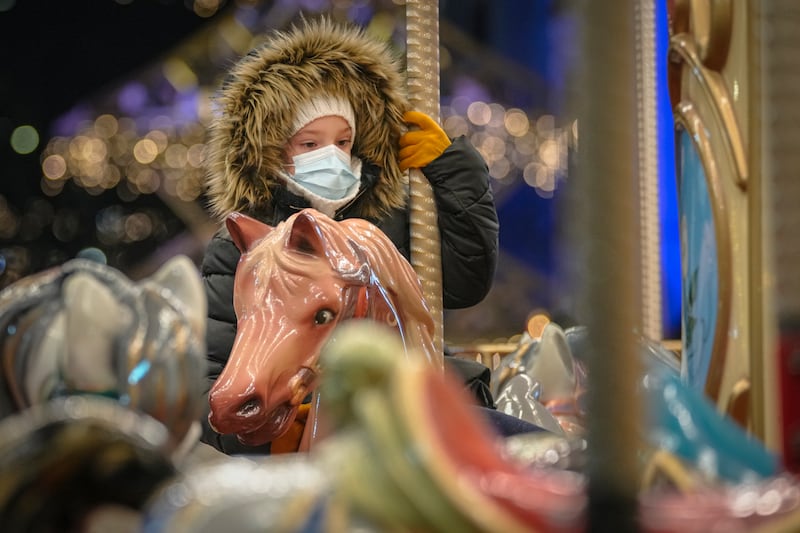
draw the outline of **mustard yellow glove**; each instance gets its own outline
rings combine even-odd
[[[440,156],[451,143],[450,139],[438,124],[430,117],[422,112],[414,111],[408,111],[403,116],[404,121],[412,125],[418,126],[418,130],[410,131],[401,136],[399,143],[400,148],[399,155],[399,166],[403,171],[409,168],[423,168]]]

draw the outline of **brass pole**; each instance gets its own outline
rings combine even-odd
[[[656,37],[656,7],[651,0],[639,0],[636,12],[636,48],[638,75],[637,79],[638,127],[638,164],[641,228],[642,334],[656,342],[663,340],[660,208],[659,180],[658,103]]]
[[[439,354],[443,354],[443,321],[441,259],[441,246],[436,205],[431,187],[424,175],[417,169],[412,169],[409,174],[410,184],[410,232],[411,262],[420,280],[423,292],[431,311],[435,325],[434,344]],[[439,19],[438,2],[434,0],[408,0],[406,5],[407,57],[407,87],[410,104],[413,108],[439,120]]]

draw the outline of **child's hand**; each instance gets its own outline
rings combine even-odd
[[[410,131],[401,136],[399,143],[400,147],[399,156],[399,167],[403,171],[409,168],[423,168],[442,154],[451,143],[450,139],[438,124],[430,117],[422,112],[414,111],[408,111],[402,116],[407,123],[418,126],[418,130]]]

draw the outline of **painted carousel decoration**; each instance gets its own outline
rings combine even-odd
[[[757,283],[751,257],[757,250],[751,223],[761,216],[755,205],[746,140],[749,86],[747,50],[733,36],[747,34],[749,21],[745,11],[731,1],[703,2],[682,0],[671,3],[669,80],[676,127],[677,170],[683,283],[682,304],[683,373],[687,382],[716,401],[721,410],[730,414],[746,427],[758,424],[753,429],[763,438],[763,413],[755,413],[752,404],[754,359],[750,356],[760,335],[753,314],[760,313],[761,302],[752,298],[751,284]]]
[[[246,445],[257,445],[272,441],[287,432],[301,407],[317,386],[320,374],[319,355],[320,349],[336,326],[346,319],[368,319],[390,325],[398,332],[411,357],[421,356],[427,363],[442,369],[441,353],[433,347],[433,323],[414,270],[386,236],[369,222],[359,219],[336,221],[312,209],[306,209],[273,227],[236,212],[226,220],[231,236],[242,253],[235,277],[234,302],[237,318],[237,333],[229,361],[211,389],[209,422],[221,434],[235,434]],[[316,410],[313,406],[302,445],[305,450],[318,426],[315,420]]]
[[[681,236],[683,292],[683,371],[688,382],[715,400],[719,409],[729,414],[770,447],[781,452],[792,471],[800,471],[800,458],[796,446],[798,431],[796,352],[800,300],[796,274],[800,260],[791,234],[798,198],[795,182],[798,136],[796,123],[797,103],[791,96],[798,83],[789,73],[797,70],[790,61],[798,45],[795,2],[752,2],[675,0],[668,2],[670,25],[669,89],[674,111]]]

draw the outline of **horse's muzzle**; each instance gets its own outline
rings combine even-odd
[[[254,437],[257,433],[268,440],[284,432],[293,418],[297,408],[317,386],[319,374],[317,370],[308,366],[302,366],[281,385],[274,387],[275,394],[270,397],[254,392],[245,396],[240,396],[237,401],[228,396],[226,401],[224,394],[216,395],[212,389],[211,400],[212,407],[209,417],[209,423],[214,430],[220,433],[234,433],[240,435],[248,434]]]

